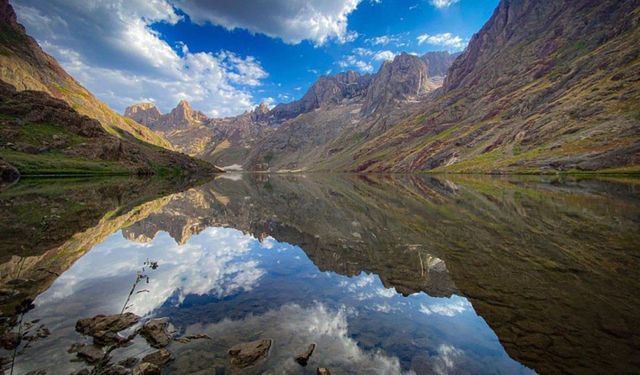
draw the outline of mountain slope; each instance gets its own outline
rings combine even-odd
[[[590,0],[545,2],[525,0],[503,0],[482,30],[473,37],[467,49],[453,64],[442,88],[432,100],[385,133],[334,159],[322,162],[319,168],[366,171],[411,171],[426,170],[493,173],[514,172],[534,173],[560,171],[591,171],[640,172],[640,113],[637,106],[640,101],[640,26],[640,4],[633,0],[595,2]]]
[[[52,96],[63,100],[82,114],[97,119],[109,133],[122,137],[134,137],[145,142],[166,148],[171,148],[170,144],[163,137],[130,119],[121,116],[110,109],[107,105],[96,98],[69,75],[64,70],[52,57],[43,51],[35,40],[26,34],[24,27],[17,22],[15,12],[7,0],[0,0],[0,79],[14,86],[19,90],[33,90],[46,92]]]
[[[12,86],[0,81],[0,162],[1,180],[12,182],[21,175],[75,175],[152,174],[166,175],[197,174],[208,174],[219,170],[205,162],[168,150],[142,142],[134,142],[111,135],[96,120],[80,114],[63,101],[52,97],[45,92],[28,90],[18,91]],[[17,169],[19,173],[11,173],[11,165]]]

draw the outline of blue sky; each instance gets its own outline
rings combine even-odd
[[[19,19],[47,52],[51,53],[79,81],[117,111],[122,112],[127,105],[140,101],[154,101],[162,112],[167,112],[181,99],[189,100],[195,108],[216,117],[238,114],[263,101],[273,104],[298,99],[320,75],[353,69],[362,73],[374,73],[383,61],[400,52],[423,54],[428,51],[447,50],[453,52],[463,50],[470,37],[482,27],[498,4],[498,0],[219,0],[106,0],[91,2],[80,0],[13,0]]]

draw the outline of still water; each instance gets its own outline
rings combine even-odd
[[[42,370],[49,374],[67,374],[93,367],[67,350],[75,343],[91,343],[91,338],[75,331],[78,319],[130,312],[142,317],[137,327],[151,318],[167,318],[172,342],[166,347],[174,359],[162,367],[162,374],[315,373],[320,366],[336,374],[475,374],[636,373],[640,368],[640,181],[558,179],[554,178],[426,177],[406,176],[374,177],[309,175],[285,176],[230,174],[193,186],[134,180],[72,181],[25,181],[0,193],[0,249],[2,331],[20,333],[24,338],[14,350],[2,350],[3,367],[17,375]],[[228,350],[235,345],[262,339],[272,340],[268,352],[247,367],[232,366]],[[139,334],[129,343],[109,350],[110,365],[132,357],[140,359],[155,350]],[[312,342],[316,346],[305,367],[294,361]],[[196,334],[197,340],[179,340]]]

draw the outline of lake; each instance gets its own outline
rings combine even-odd
[[[509,177],[426,175],[303,175],[223,174],[210,181],[173,183],[125,178],[97,180],[24,180],[0,193],[0,301],[4,350],[0,354],[6,373],[21,374],[42,370],[49,374],[68,374],[92,367],[69,350],[74,344],[91,344],[92,338],[75,330],[79,319],[130,312],[141,319],[120,335],[127,336],[150,319],[165,318],[171,340],[166,348],[174,358],[162,368],[162,374],[315,373],[320,366],[335,374],[554,374],[638,373],[640,361],[640,180],[561,177]],[[114,365],[128,358],[141,358],[156,351],[142,335],[134,335],[125,345],[99,347]],[[268,340],[270,347],[246,367],[233,363],[229,348],[257,340]],[[294,359],[315,344],[305,367]],[[9,342],[10,333],[23,337],[17,347]]]

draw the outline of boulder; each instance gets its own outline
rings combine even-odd
[[[143,362],[135,367],[130,374],[135,375],[158,375],[160,374],[160,370],[156,365],[149,363],[147,363]]]
[[[315,343],[311,343],[305,351],[299,354],[295,357],[295,361],[302,366],[306,366],[310,357],[315,349],[316,345]]]
[[[170,344],[171,337],[167,330],[169,325],[168,321],[165,317],[160,319],[153,319],[146,322],[143,326],[140,333],[147,341],[151,346],[157,348],[161,348],[165,347]]]
[[[331,375],[330,371],[326,368],[318,368],[316,373],[318,374],[316,375]]]
[[[155,365],[161,367],[173,360],[173,354],[164,348],[149,354],[142,359],[142,363],[150,363]]]
[[[263,339],[245,343],[237,344],[228,350],[228,353],[231,359],[231,364],[236,367],[241,368],[252,366],[259,360],[267,356],[272,343],[272,339]]]
[[[118,335],[119,332],[134,325],[139,321],[140,317],[132,313],[125,313],[106,316],[104,315],[98,315],[92,318],[80,319],[76,324],[76,331],[94,338],[94,344],[102,346],[116,344],[122,344],[130,340],[132,337],[125,338]]]

